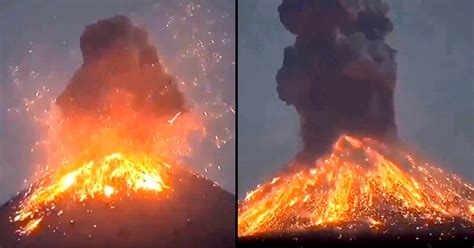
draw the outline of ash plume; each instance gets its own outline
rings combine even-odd
[[[306,0],[302,1],[284,0],[279,7],[280,22],[297,37],[295,43],[285,49],[283,64],[276,76],[278,94],[281,100],[295,107],[300,116],[301,126],[301,135],[304,147],[296,158],[303,162],[311,162],[330,150],[331,146],[341,134],[361,135],[388,141],[396,140],[397,135],[393,100],[397,68],[395,60],[396,51],[385,42],[386,35],[392,31],[392,23],[386,16],[389,6],[380,0]]]
[[[77,70],[63,92],[57,98],[55,112],[59,118],[53,119],[53,125],[57,126],[48,133],[50,140],[54,140],[57,146],[73,157],[82,156],[89,158],[124,150],[150,153],[158,151],[163,155],[184,154],[187,148],[187,137],[194,129],[195,121],[188,115],[180,115],[189,112],[183,95],[173,77],[166,72],[157,54],[157,50],[151,43],[145,29],[133,25],[129,17],[117,15],[86,26],[80,38],[80,47],[84,62]],[[175,122],[179,115],[179,121]]]
[[[184,98],[173,79],[162,67],[156,49],[150,42],[146,31],[140,27],[134,26],[129,18],[121,15],[117,15],[86,26],[85,30],[80,38],[80,46],[83,57],[83,64],[76,72],[68,85],[58,98],[56,102],[66,116],[76,112],[105,114],[112,108],[108,99],[111,94],[122,91],[129,95],[131,100],[129,104],[135,111],[142,112],[154,116],[172,115],[185,109],[185,103]]]

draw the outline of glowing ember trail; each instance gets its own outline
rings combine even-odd
[[[81,202],[88,198],[103,197],[109,198],[121,194],[140,191],[160,192],[170,187],[166,181],[169,175],[171,166],[159,159],[152,160],[151,158],[144,156],[129,156],[119,153],[115,153],[105,157],[100,160],[91,161],[81,164],[67,165],[44,178],[41,182],[25,200],[21,203],[19,212],[18,210],[13,221],[26,222],[25,226],[17,231],[22,235],[26,235],[31,233],[39,224],[46,213],[50,210],[54,209],[55,203],[60,199],[69,198],[73,200]]]
[[[459,219],[474,223],[474,187],[461,181],[458,177],[445,173],[440,169],[420,161],[403,151],[371,139],[361,139],[343,135],[335,144],[331,154],[316,162],[313,167],[302,167],[276,177],[272,181],[261,186],[249,193],[239,207],[238,222],[238,236],[245,236],[261,233],[296,230],[314,228],[336,227],[340,229],[353,228],[355,223],[377,230],[387,230],[394,226],[405,226],[418,223],[439,224]]]

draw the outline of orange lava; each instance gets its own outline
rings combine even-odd
[[[346,223],[362,223],[372,229],[383,229],[395,225],[416,223],[423,220],[434,224],[448,222],[458,218],[474,223],[474,186],[461,181],[457,176],[445,173],[440,169],[418,160],[401,149],[368,138],[362,139],[343,135],[336,143],[331,154],[317,161],[312,167],[301,166],[289,172],[283,173],[249,193],[239,205],[238,214],[238,236],[245,236],[262,233],[334,226],[341,228],[347,227]]]
[[[123,90],[113,90],[108,92],[109,96],[102,104],[107,111],[83,112],[79,109],[65,115],[54,105],[43,120],[46,136],[43,141],[37,143],[38,147],[44,150],[45,158],[28,190],[24,195],[12,219],[21,226],[17,231],[21,235],[28,235],[39,228],[47,215],[61,213],[68,210],[58,209],[61,201],[82,202],[92,198],[107,201],[118,201],[131,193],[158,193],[172,189],[171,176],[174,170],[173,165],[177,166],[180,157],[188,155],[191,151],[186,141],[189,133],[196,131],[204,133],[205,129],[193,115],[179,112],[157,117],[146,111],[137,111],[132,104],[134,97]]]
[[[66,165],[45,178],[20,205],[20,209],[16,214],[13,221],[26,222],[25,226],[17,231],[22,235],[29,234],[36,229],[44,216],[49,210],[54,209],[56,203],[59,199],[70,198],[81,202],[88,198],[103,197],[111,198],[116,194],[143,191],[160,192],[169,188],[168,182],[165,182],[168,178],[170,166],[159,159],[153,160],[145,156],[141,157],[131,156],[127,156],[120,153],[116,153],[107,156],[100,160],[95,160],[80,164]]]

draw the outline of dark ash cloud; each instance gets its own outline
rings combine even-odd
[[[387,18],[388,5],[379,0],[367,1],[344,1],[312,0],[302,1],[284,0],[279,7],[280,21],[296,38],[294,45],[285,49],[283,64],[276,76],[278,94],[281,100],[295,107],[300,116],[302,138],[304,146],[297,159],[303,162],[310,162],[328,151],[335,140],[344,133],[374,137],[388,141],[396,140],[397,135],[394,106],[394,93],[397,69],[395,59],[396,51],[385,42],[385,36],[393,30],[392,22]]]
[[[80,38],[80,46],[84,62],[82,66],[78,69],[64,91],[57,99],[57,103],[66,115],[71,114],[77,111],[104,114],[114,107],[109,99],[111,94],[122,91],[130,96],[132,108],[137,111],[146,113],[155,116],[172,115],[185,110],[184,96],[179,90],[174,80],[162,67],[156,49],[149,41],[148,33],[143,29],[133,25],[129,17],[119,15],[101,20],[96,23],[88,25]]]

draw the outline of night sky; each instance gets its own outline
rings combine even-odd
[[[396,113],[399,134],[404,141],[412,145],[415,151],[426,156],[441,166],[469,181],[474,181],[474,130],[474,81],[473,2],[469,0],[457,0],[453,1],[433,0],[402,1],[391,0],[389,16],[394,24],[394,32],[389,35],[388,42],[397,51],[398,75],[395,97]],[[280,24],[277,8],[281,1],[265,0],[240,0],[239,7],[238,74],[239,78],[238,95],[238,149],[238,195],[240,199],[258,184],[267,181],[275,173],[289,162],[301,148],[298,116],[293,107],[287,106],[277,97],[275,75],[283,60],[283,49],[294,43],[294,37]]]

